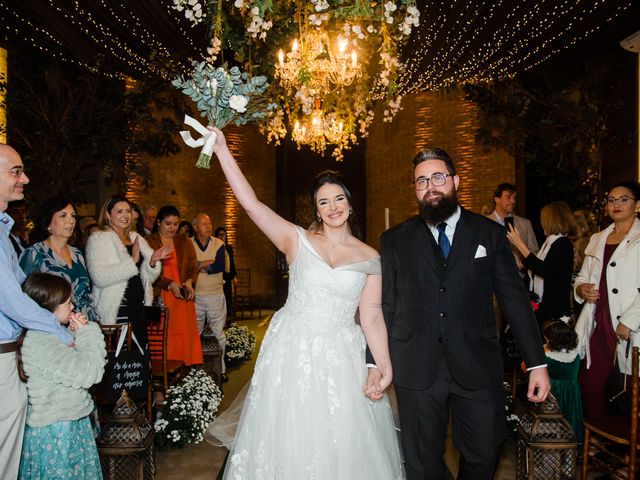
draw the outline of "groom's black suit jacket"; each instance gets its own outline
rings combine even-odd
[[[449,257],[446,262],[429,229],[419,217],[409,219],[384,233],[381,239],[381,253],[383,290],[382,295],[383,311],[389,334],[390,351],[396,385],[404,388],[420,390],[430,387],[436,379],[443,356],[455,381],[464,388],[474,390],[494,387],[503,378],[501,349],[497,336],[492,297],[494,293],[501,305],[504,315],[512,327],[521,352],[527,366],[543,365],[545,361],[541,338],[527,293],[518,274],[513,255],[506,239],[504,227],[491,220],[462,209],[456,228]]]

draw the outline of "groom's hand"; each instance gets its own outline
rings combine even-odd
[[[527,398],[533,402],[541,402],[545,400],[551,388],[548,373],[546,367],[533,369],[529,373],[529,380]]]

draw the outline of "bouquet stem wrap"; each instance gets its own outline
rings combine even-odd
[[[180,131],[181,136],[186,145],[192,148],[202,147],[202,149],[195,167],[209,169],[214,146],[216,141],[217,135],[216,133],[209,130],[197,120],[187,115],[185,115],[184,121],[185,125],[190,126],[202,136],[197,139],[193,139],[189,130]]]

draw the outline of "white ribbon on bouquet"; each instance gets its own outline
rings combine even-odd
[[[210,168],[210,163],[217,136],[215,132],[209,130],[197,120],[185,114],[184,122],[186,125],[191,127],[201,135],[201,137],[197,139],[193,139],[189,130],[180,131],[181,136],[186,145],[192,148],[202,147],[196,166],[199,168]]]

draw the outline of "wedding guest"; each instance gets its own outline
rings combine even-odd
[[[569,317],[571,313],[571,286],[573,270],[573,245],[569,237],[575,234],[576,228],[575,218],[569,206],[565,202],[557,201],[544,205],[539,216],[546,238],[538,253],[531,252],[523,240],[517,227],[509,225],[507,234],[507,238],[522,256],[522,264],[528,269],[530,278],[530,289],[537,301],[536,315],[541,331],[545,321],[554,318]]]
[[[161,295],[164,304],[170,312],[169,331],[167,343],[167,358],[173,360],[182,360],[187,366],[203,363],[202,349],[196,320],[195,297],[195,286],[198,276],[198,266],[196,254],[192,242],[185,235],[177,234],[180,217],[179,212],[175,206],[167,205],[159,208],[153,233],[146,238],[153,248],[171,248],[171,253],[162,263],[161,274],[154,283],[154,293],[156,297]]]
[[[516,186],[508,183],[503,183],[497,186],[494,195],[494,202],[495,208],[487,217],[506,227],[510,224],[517,228],[524,243],[531,252],[537,253],[539,249],[538,244],[531,222],[526,218],[515,214],[517,194],[517,190]],[[526,270],[522,263],[523,255],[514,247],[512,249],[517,266],[523,278],[527,277]]]
[[[87,240],[90,234],[94,232],[97,228],[97,223],[96,219],[92,216],[86,216],[81,218],[77,222],[80,240],[78,247],[84,252],[86,245]]]
[[[27,276],[34,272],[48,272],[65,278],[72,286],[72,300],[76,311],[82,313],[91,321],[99,321],[91,296],[91,284],[84,257],[80,250],[70,245],[69,241],[73,237],[76,225],[76,209],[69,199],[62,197],[54,197],[44,201],[37,218],[34,232],[34,239],[41,239],[25,250],[19,259],[21,268]]]
[[[545,354],[551,385],[551,392],[556,399],[563,414],[574,430],[578,442],[582,441],[583,427],[582,429],[583,417],[582,404],[578,377],[580,366],[580,357],[577,350],[578,339],[575,330],[568,325],[569,316],[562,319],[553,319],[546,323],[543,329],[543,333],[545,341]]]
[[[178,234],[183,235],[189,238],[191,238],[195,235],[195,231],[194,227],[191,222],[190,222],[186,220],[182,220],[179,225],[178,228]]]
[[[18,353],[19,367],[27,387],[29,404],[18,478],[20,480],[60,479],[64,478],[84,480],[102,479],[102,472],[89,415],[95,407],[88,388],[101,381],[106,363],[106,353],[103,335],[97,323],[88,323],[84,314],[73,312],[71,284],[61,276],[34,271],[23,284],[24,291],[43,308],[52,312],[61,325],[68,327],[74,338],[74,348],[69,348],[54,335],[31,330],[27,332]]]
[[[144,235],[150,235],[153,231],[156,219],[157,213],[157,208],[153,205],[149,205],[144,208],[143,213],[143,227]]]
[[[14,222],[6,212],[9,202],[24,199],[24,186],[29,183],[21,157],[16,150],[5,144],[0,143],[0,331],[0,372],[2,372],[2,388],[0,388],[0,404],[2,408],[0,418],[0,479],[12,479],[17,478],[27,409],[27,394],[25,385],[19,378],[16,359],[17,341],[24,329],[39,331],[54,335],[65,345],[71,346],[74,340],[71,334],[62,326],[51,312],[41,308],[21,290],[20,285],[25,281],[25,275],[19,265],[15,251],[9,240],[9,234]]]
[[[30,241],[29,236],[29,224],[27,218],[27,211],[25,203],[22,199],[17,201],[10,202],[8,207],[7,212],[15,222],[10,233],[9,238],[16,252],[16,254],[19,258],[22,253],[29,245]]]
[[[222,350],[222,378],[224,382],[228,380],[224,358],[226,339],[224,328],[226,321],[227,311],[225,298],[223,290],[223,274],[225,267],[225,244],[219,239],[212,236],[212,223],[209,216],[204,213],[200,213],[192,220],[195,228],[195,234],[192,239],[198,263],[199,272],[195,292],[196,313],[199,333],[202,334],[207,320]]]
[[[234,314],[233,309],[233,301],[235,286],[237,282],[237,275],[235,263],[234,250],[233,246],[229,242],[226,227],[220,226],[215,229],[215,236],[225,244],[226,260],[226,265],[223,274],[223,278],[224,282],[223,287],[227,309],[227,315],[230,316]]]
[[[632,346],[640,346],[640,304],[637,287],[638,270],[640,263],[640,222],[636,215],[640,205],[640,185],[634,181],[622,181],[612,187],[606,200],[605,213],[614,221],[607,228],[593,235],[585,251],[585,258],[575,282],[575,299],[580,303],[586,302],[577,320],[578,348],[583,360],[579,377],[585,418],[597,418],[607,415],[607,402],[605,384],[614,368],[631,375],[631,365],[624,355],[629,341]]]
[[[144,219],[141,208],[137,203],[131,201],[132,217],[132,224],[136,232],[141,235],[145,237],[144,226]]]
[[[86,253],[88,270],[94,286],[93,292],[97,311],[102,324],[112,325],[118,323],[131,322],[133,331],[142,347],[147,343],[147,329],[143,305],[151,305],[153,301],[153,291],[152,284],[161,272],[161,261],[169,256],[172,250],[170,246],[152,249],[144,238],[133,230],[130,201],[120,195],[115,195],[104,203],[98,221],[99,230],[88,238]]]

